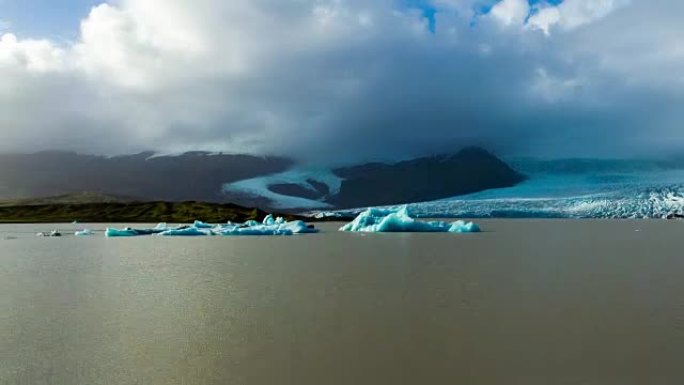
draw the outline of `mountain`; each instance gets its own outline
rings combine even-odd
[[[86,192],[82,192],[80,193],[66,194],[57,196],[36,198],[31,198],[4,200],[0,200],[0,208],[5,207],[15,207],[20,206],[31,207],[47,205],[69,205],[92,204],[121,203],[132,202],[136,201],[136,199],[129,197],[107,195],[105,194]]]
[[[124,197],[140,200],[181,201],[192,200],[214,202],[226,201],[220,187],[225,183],[284,171],[292,166],[292,161],[282,158],[241,155],[214,154],[203,152],[192,152],[174,156],[156,156],[150,153],[111,157],[78,154],[69,152],[42,152],[33,154],[10,154],[0,155],[0,199],[28,199],[88,192]]]
[[[330,170],[316,169],[312,170],[300,169],[289,170],[284,173],[242,181],[227,185],[225,191],[235,201],[248,205],[263,205],[266,201],[269,206],[281,209],[305,208],[314,209],[335,209],[429,201],[457,196],[495,188],[512,187],[526,178],[514,170],[495,156],[480,148],[467,148],[454,154],[432,156],[390,164],[382,163],[372,163]]]
[[[444,198],[495,188],[513,186],[525,178],[490,153],[478,148],[468,148],[454,154],[426,157],[392,164],[372,163],[342,168],[301,171],[289,158],[262,157],[194,152],[173,156],[158,156],[151,153],[111,157],[88,155],[66,152],[43,152],[32,154],[14,154],[0,155],[0,200],[17,202],[26,206],[33,202],[53,204],[56,198],[44,203],[39,197],[57,197],[65,203],[107,203],[141,201],[177,201],[231,202],[251,207],[275,209],[345,208],[427,201]]]

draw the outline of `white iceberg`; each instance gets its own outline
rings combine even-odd
[[[39,237],[61,237],[62,235],[58,230],[54,230],[50,232],[42,232],[35,234]]]
[[[76,236],[90,236],[94,235],[94,232],[88,229],[84,229],[80,231],[77,231],[73,234]]]
[[[440,221],[435,221],[429,222],[419,221],[411,217],[408,211],[408,207],[404,206],[398,210],[371,208],[359,214],[355,220],[341,228],[340,231],[351,232],[438,232],[461,233],[469,233],[480,232],[479,226],[471,222],[458,221],[451,223]]]

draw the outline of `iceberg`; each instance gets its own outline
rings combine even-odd
[[[474,233],[481,232],[480,227],[476,224],[472,222],[467,222],[460,220],[459,221],[453,222],[449,228],[448,232],[455,233]]]
[[[42,232],[35,234],[39,237],[61,237],[62,235],[58,230],[54,230],[50,232]]]
[[[138,236],[153,235],[161,233],[167,229],[157,228],[157,227],[150,229],[135,229],[128,227],[127,228],[121,229],[107,228],[105,232],[105,237],[133,237]]]
[[[223,236],[271,236],[282,235],[286,236],[295,234],[291,230],[283,228],[277,226],[257,225],[258,226],[246,227],[235,226],[223,227],[215,230],[216,234]]]
[[[312,225],[307,225],[304,221],[298,220],[296,221],[288,222],[284,222],[279,225],[282,228],[287,229],[291,231],[295,234],[311,234],[320,232]],[[278,218],[281,219],[283,218]]]
[[[192,226],[193,227],[189,227],[174,229],[169,229],[158,234],[161,236],[206,236],[213,235],[212,231],[208,227],[204,227],[200,228]]]
[[[306,234],[317,233],[318,229],[299,220],[288,222],[282,217],[275,218],[270,214],[261,223],[257,221],[251,220],[243,223],[210,224],[200,221],[195,221],[192,225],[188,226],[169,227],[166,223],[161,223],[151,229],[136,229],[130,228],[118,229],[108,228],[104,234],[108,237],[132,237],[149,235],[190,237],[211,236],[215,235],[224,236],[268,236],[283,235]]]
[[[94,232],[88,229],[84,229],[80,231],[77,231],[73,234],[76,236],[90,236],[94,235]]]
[[[141,235],[135,230],[131,228],[120,229],[108,228],[107,228],[105,232],[105,236],[108,237],[133,237]]]
[[[197,220],[193,223],[192,227],[199,229],[210,229],[214,227],[214,226],[204,222]]]
[[[457,221],[453,223],[438,221],[427,222],[419,221],[411,217],[407,205],[397,210],[388,209],[370,208],[360,214],[350,223],[340,228],[340,231],[349,232],[428,232],[469,233],[480,232],[479,226],[473,223],[467,223],[463,221]]]

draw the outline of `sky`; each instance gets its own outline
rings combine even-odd
[[[283,155],[318,163],[397,159],[454,151],[465,145],[481,145],[503,156],[569,157],[574,156],[621,157],[664,156],[684,153],[684,26],[684,2],[675,0],[129,0],[0,0],[0,152],[29,152],[54,149],[103,154],[120,154],[151,150],[166,153],[198,150]]]

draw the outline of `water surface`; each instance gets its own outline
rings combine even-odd
[[[334,232],[335,224],[324,225],[325,233],[298,237],[252,238],[165,238],[105,239],[101,233],[91,238],[36,239],[34,233],[60,227],[71,232],[82,225],[0,225],[0,384],[295,384],[299,385],[352,384],[675,384],[684,381],[684,279],[684,260],[681,245],[684,223],[659,221],[480,221],[485,234],[350,234]]]

